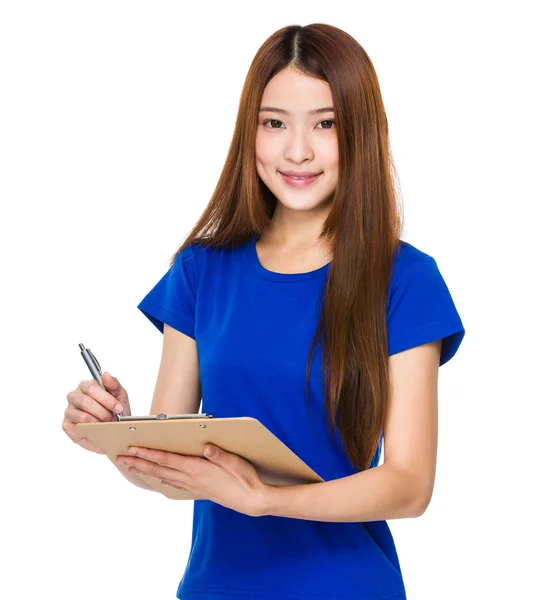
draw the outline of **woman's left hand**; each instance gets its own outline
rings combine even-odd
[[[268,494],[272,486],[266,484],[261,481],[254,467],[240,456],[230,453],[215,445],[207,445],[203,454],[209,459],[193,456],[184,456],[173,453],[141,447],[131,447],[127,450],[135,456],[118,455],[116,463],[128,465],[130,473],[142,474],[157,478],[164,484],[188,491],[200,499],[207,499],[250,516],[263,516]],[[211,448],[215,451],[211,456],[206,452]]]

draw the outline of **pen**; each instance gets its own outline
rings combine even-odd
[[[83,358],[92,375],[99,385],[104,389],[106,389],[102,382],[102,370],[100,364],[90,349],[86,349],[82,343],[80,343],[79,347],[81,351],[81,355]],[[118,421],[123,415],[123,413],[115,414]]]

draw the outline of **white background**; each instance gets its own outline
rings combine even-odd
[[[162,336],[135,306],[167,270],[169,260],[205,208],[223,166],[233,130],[241,88],[254,54],[267,37],[284,25],[326,22],[346,30],[366,49],[376,69],[388,115],[394,157],[400,175],[406,221],[404,239],[436,258],[465,325],[466,335],[458,354],[440,370],[440,433],[435,497],[422,518],[390,521],[410,600],[554,598],[555,493],[550,490],[555,478],[555,268],[553,208],[556,199],[555,37],[549,2],[358,2],[204,3],[194,9],[186,2],[103,1],[31,2],[12,0],[0,4],[0,134],[2,373],[2,571],[0,595],[5,598],[173,598],[190,552],[192,503],[172,501],[130,485],[104,457],[74,446],[60,428],[68,392],[89,375],[77,346],[82,341],[128,389],[134,414],[148,414],[160,359]]]

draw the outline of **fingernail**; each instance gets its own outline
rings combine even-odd
[[[114,408],[115,412],[119,413],[123,411],[123,407],[120,403],[116,404]]]

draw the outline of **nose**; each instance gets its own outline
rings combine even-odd
[[[287,137],[284,153],[285,159],[298,164],[306,160],[311,160],[314,156],[313,150],[310,137],[312,135],[303,127],[293,127]]]

